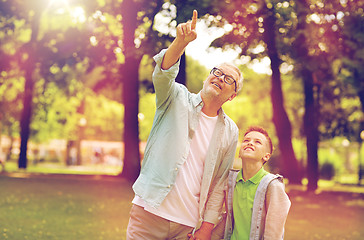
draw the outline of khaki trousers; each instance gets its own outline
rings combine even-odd
[[[126,239],[129,240],[167,240],[184,240],[188,239],[187,234],[192,232],[194,228],[176,223],[165,219],[153,214],[146,211],[142,207],[133,204],[130,213],[129,223],[127,229],[127,234]]]

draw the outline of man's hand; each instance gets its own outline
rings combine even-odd
[[[161,66],[161,68],[165,70],[168,69],[175,64],[183,53],[186,47],[189,43],[197,38],[196,28],[197,16],[198,15],[196,10],[194,10],[192,20],[178,25],[176,31],[177,29],[177,36],[167,50],[167,51],[164,56]]]
[[[193,234],[188,234],[189,240],[209,240],[211,239],[211,235],[214,225],[214,224],[207,222],[203,222],[199,230],[197,230],[194,234],[194,236],[191,235]]]
[[[196,28],[197,16],[198,14],[196,10],[194,10],[193,13],[192,21],[187,21],[189,22],[179,24],[177,27],[177,41],[180,41],[186,44],[186,45],[197,38]]]

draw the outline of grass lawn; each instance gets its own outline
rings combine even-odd
[[[131,202],[133,195],[131,189],[131,185],[121,181],[109,180],[78,179],[56,178],[12,178],[0,176],[0,239],[23,240],[23,239],[36,240],[46,240],[59,239],[70,240],[125,239],[126,229]]]
[[[59,163],[40,163],[36,164],[28,164],[26,171],[28,173],[45,173],[50,174],[48,173],[61,174],[72,174],[81,175],[99,174],[116,175],[121,172],[121,166],[112,166],[104,164],[91,164],[79,166],[73,165],[75,166],[67,166],[63,164]],[[15,160],[10,162],[6,162],[5,168],[6,172],[10,173],[19,171],[18,164]]]
[[[0,239],[21,240],[25,239],[44,240],[60,239],[69,240],[95,240],[99,239],[116,240],[125,239],[125,235],[133,193],[131,189],[131,184],[111,177],[96,180],[88,177],[42,176],[28,178],[18,177],[11,177],[0,175]],[[328,239],[333,240],[346,239],[355,240],[364,239],[364,195],[361,188],[356,193],[350,192],[346,186],[338,192],[327,190],[334,189],[331,185],[319,194],[308,194],[295,187],[287,186],[287,190],[292,202],[292,206],[286,225],[285,239],[292,240]]]

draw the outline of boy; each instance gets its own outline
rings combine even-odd
[[[283,239],[285,223],[291,203],[284,189],[283,176],[272,174],[264,170],[263,165],[269,160],[273,150],[272,142],[267,132],[264,128],[257,126],[250,126],[247,130],[244,136],[239,153],[239,157],[242,161],[242,169],[239,171],[230,171],[228,179],[228,185],[226,201],[227,216],[224,239],[241,240],[252,240],[267,239],[272,240],[277,239]]]

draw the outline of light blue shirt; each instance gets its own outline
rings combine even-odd
[[[161,70],[161,64],[166,50],[163,50],[154,57],[156,65],[153,75],[153,82],[156,94],[156,111],[152,128],[147,143],[142,164],[141,172],[133,187],[135,194],[143,199],[146,204],[156,208],[160,205],[170,191],[175,182],[178,171],[187,158],[190,150],[190,143],[197,127],[203,104],[200,93],[196,94],[190,93],[185,86],[174,82],[179,70],[179,61],[167,70]],[[235,155],[238,138],[238,129],[235,123],[220,109],[218,115],[218,119],[208,149],[205,161],[201,187],[199,210],[200,217],[197,228],[205,221],[216,224],[221,216],[222,206],[224,195],[224,186],[229,170],[232,166]]]

